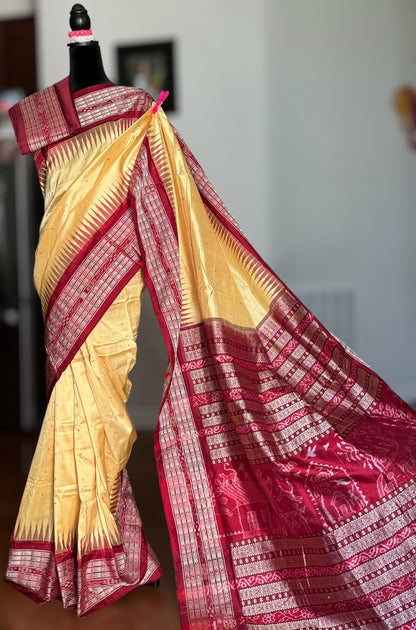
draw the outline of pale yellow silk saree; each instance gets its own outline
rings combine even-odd
[[[199,165],[161,111],[153,115],[151,98],[141,90],[112,86],[84,90],[72,97],[67,80],[24,100],[11,112],[22,151],[34,151],[46,203],[36,258],[35,279],[44,311],[49,404],[15,528],[6,579],[39,602],[59,597],[82,616],[110,602],[134,586],[154,581],[162,573],[153,551],[148,546],[124,468],[136,433],[124,407],[131,387],[127,376],[135,358],[135,342],[143,288],[147,286],[167,345],[169,362],[156,433],[156,453],[162,495],[171,538],[182,628],[196,630],[227,628],[297,630],[324,628],[342,630],[416,627],[415,516],[416,432],[415,413],[369,368],[325,329],[256,254],[224,207]]]

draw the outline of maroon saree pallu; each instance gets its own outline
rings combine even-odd
[[[156,433],[157,465],[174,560],[180,616],[183,630],[263,629],[288,630],[416,629],[415,514],[416,428],[414,411],[310,313],[253,250],[209,183],[197,161],[161,111],[153,115],[151,97],[141,90],[108,85],[85,90],[71,97],[68,80],[21,101],[11,112],[21,150],[34,152],[46,206],[36,260],[35,280],[44,311],[48,368],[49,405],[16,526],[6,580],[39,602],[59,596],[81,616],[112,601],[130,588],[154,580],[161,572],[155,555],[147,544],[139,515],[132,504],[134,528],[119,516],[131,493],[124,469],[135,435],[125,408],[130,386],[126,376],[133,362],[141,292],[147,286],[166,343],[169,361]],[[59,441],[60,426],[71,438],[64,448]],[[63,552],[70,568],[63,579]],[[92,557],[95,563],[92,570],[81,570]],[[46,506],[34,516],[33,503]],[[36,581],[24,576],[36,571]]]

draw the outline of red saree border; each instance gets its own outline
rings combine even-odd
[[[13,549],[27,549],[30,544],[30,549],[45,551],[55,551],[55,543],[48,541],[36,541],[32,540],[24,541],[19,541],[12,537],[10,543],[10,547]]]
[[[28,549],[55,552],[55,543],[50,541],[43,541],[27,540],[19,541],[12,537],[10,544],[11,549]],[[81,563],[82,564],[92,559],[102,559],[109,558],[116,553],[121,553],[124,551],[122,543],[121,544],[110,547],[91,551],[80,559]],[[55,555],[58,564],[77,554],[76,549],[68,549],[68,550]]]
[[[115,591],[110,595],[98,603],[86,612],[86,613],[79,615],[79,618],[84,618],[96,611],[101,609],[114,602],[121,598],[121,597],[137,587],[138,583],[133,584],[121,587]],[[159,567],[149,578],[147,584],[150,584],[157,581],[162,575],[162,571]]]
[[[8,113],[12,121],[20,152],[24,154],[35,151],[48,144],[71,135],[81,127],[70,90],[69,78],[67,77],[57,83],[45,89],[28,96],[11,108]]]
[[[95,246],[100,239],[103,238],[119,219],[130,207],[128,199],[125,199],[114,213],[97,229],[89,240],[81,249],[64,271],[49,299],[47,308],[44,315],[45,325],[47,321],[50,311],[63,289],[74,272],[80,264],[85,259]]]
[[[178,242],[178,230],[173,209],[161,178],[151,155],[151,153],[148,138],[144,137],[143,146],[147,153],[149,172],[154,184],[157,189],[168,219]]]
[[[416,570],[402,577],[400,577],[390,583],[362,596],[339,602],[330,602],[326,604],[307,606],[307,612],[305,612],[305,607],[294,608],[280,612],[273,612],[275,623],[283,623],[296,620],[303,621],[312,620],[322,616],[329,616],[339,613],[354,612],[368,609],[371,610],[377,609],[377,605],[381,602],[385,603],[402,593],[416,585]]]
[[[121,586],[84,613],[80,614],[78,618],[83,618],[100,609],[116,601],[129,592],[134,589],[140,584],[141,577],[134,583]],[[51,599],[49,596],[42,598],[33,591],[13,581],[5,576],[2,576],[5,582],[19,592],[23,594],[39,605],[47,604]],[[105,559],[113,557],[115,553],[123,553],[123,546],[118,546],[111,550],[104,550],[96,552],[91,552],[87,557],[82,559],[80,569],[87,564],[90,559]],[[71,557],[77,555],[75,550],[56,555],[56,568]],[[164,571],[159,566],[148,578],[146,584],[151,584],[159,579]],[[67,605],[66,608],[72,610],[76,609],[77,605]],[[21,548],[25,549],[25,544],[23,541]],[[55,545],[51,544],[50,552]],[[32,543],[29,548],[33,549]]]
[[[73,99],[73,95],[71,91],[69,76],[68,76],[63,79],[54,85],[55,91],[68,127],[68,130],[71,135],[80,128],[80,124]]]
[[[14,129],[20,152],[23,154],[27,154],[31,152],[31,149],[29,145],[25,131],[25,125],[23,115],[21,108],[15,106],[8,110],[8,114],[12,122]]]
[[[166,521],[167,522],[175,572],[176,594],[182,630],[192,630],[195,626],[195,619],[190,617],[187,603],[189,584],[185,584],[179,546],[178,534],[171,504],[169,488],[164,469],[162,449],[159,438],[160,432],[160,426],[158,421],[155,434],[155,454],[159,478],[159,482]],[[230,571],[231,563],[227,559],[227,569],[229,573],[229,583],[231,587],[231,598],[234,611],[234,618],[233,625],[223,625],[217,626],[231,629],[246,630],[247,626],[245,618],[240,614],[241,608],[241,603],[235,586],[237,582],[234,576]],[[200,561],[204,556],[198,532],[198,550]],[[187,465],[183,465],[182,469],[189,485],[189,473]],[[194,522],[197,522],[194,502],[191,502]],[[208,602],[216,594],[211,594],[207,588],[206,598]],[[212,620],[200,628],[212,628]],[[180,439],[175,444],[180,450]],[[173,425],[173,429],[176,434],[178,429]],[[223,548],[224,554],[229,550]],[[171,416],[174,411],[170,410]]]
[[[117,85],[111,82],[106,82],[106,83],[89,86],[86,87],[78,90],[72,93],[72,99],[74,100],[79,97],[91,93],[101,90],[106,89],[113,87],[118,87]],[[69,81],[69,76],[68,79]]]
[[[117,296],[140,269],[143,265],[143,261],[139,261],[133,265],[119,282],[118,284],[108,296],[89,323],[76,340],[76,341],[73,347],[69,352],[65,360],[56,369],[53,379],[48,383],[47,394],[47,400],[49,400],[53,390],[60,377],[68,366],[90,333],[95,327]]]
[[[85,616],[114,601],[130,590],[138,586],[154,583],[162,574],[162,569],[153,551],[146,540],[141,519],[136,506],[133,493],[126,469],[121,470],[122,482],[119,503],[114,516],[120,535],[121,542],[113,545],[108,541],[100,548],[89,552],[82,556],[77,544],[56,555],[54,541],[18,541],[13,538],[6,572],[4,578],[6,582],[39,604],[55,599],[61,599],[65,608],[76,608],[79,616]]]
[[[175,352],[173,347],[169,328],[165,321],[158,299],[157,292],[154,285],[146,263],[147,257],[146,248],[141,237],[141,233],[138,222],[138,215],[139,211],[134,194],[131,192],[130,201],[134,216],[136,227],[140,251],[142,252],[144,278],[152,303],[166,346],[170,365],[173,366],[175,362]],[[151,157],[148,139],[145,137],[134,168],[138,169],[138,163],[142,150],[146,150],[147,162],[150,175],[154,185],[157,190],[167,218],[177,238],[177,229],[173,211],[168,196],[165,191],[160,177]],[[167,389],[162,397],[161,407],[162,407],[167,394]]]

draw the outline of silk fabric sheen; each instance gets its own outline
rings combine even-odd
[[[199,164],[161,111],[153,116],[151,98],[140,90],[114,86],[82,91],[73,102],[64,81],[15,107],[11,114],[22,150],[33,150],[46,203],[36,258],[35,280],[44,311],[49,402],[13,537],[6,579],[39,602],[58,596],[82,616],[112,601],[134,586],[155,580],[162,573],[154,553],[148,546],[124,468],[136,435],[124,406],[130,390],[128,373],[135,360],[135,343],[142,291],[147,285],[167,345],[169,362],[156,432],[157,464],[175,565],[179,609],[183,628],[197,630],[228,628],[299,630],[326,628],[337,630],[416,627],[415,580],[415,508],[416,436],[414,412],[367,366],[324,328],[256,254],[208,182]],[[55,108],[58,112],[56,127],[48,119]]]

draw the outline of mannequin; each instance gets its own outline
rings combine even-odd
[[[68,44],[70,53],[70,71],[69,75],[71,90],[73,93],[84,88],[95,85],[106,84],[111,84],[112,82],[106,75],[103,65],[99,43],[98,41],[92,40],[83,42],[76,42]],[[84,31],[91,29],[91,22],[87,11],[83,5],[79,4],[74,4],[70,13],[70,23],[71,31]],[[161,584],[159,579],[146,585],[156,588]]]
[[[93,85],[108,84],[112,83],[105,73],[98,41],[93,40],[89,41],[78,41],[68,44],[70,55],[70,71],[69,75],[71,91],[75,92],[79,90]],[[90,29],[90,19],[86,10],[82,4],[74,4],[70,13],[70,25],[72,31],[81,31]]]

